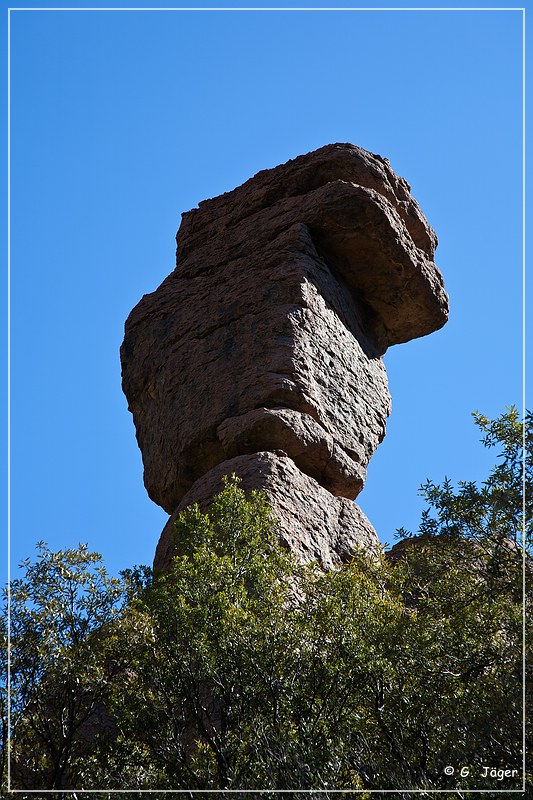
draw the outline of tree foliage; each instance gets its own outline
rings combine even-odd
[[[82,761],[90,750],[99,750],[105,745],[114,724],[105,711],[114,679],[125,668],[123,640],[126,633],[125,621],[120,615],[124,597],[124,582],[108,576],[98,554],[90,553],[86,546],[52,553],[45,543],[39,542],[36,561],[23,561],[24,576],[12,581],[10,589],[10,671],[11,775],[14,786],[32,789],[62,789],[78,782]],[[7,714],[3,718],[2,767],[4,779],[7,771]],[[6,683],[2,695],[2,706],[7,712]],[[7,646],[7,627],[4,615],[2,635]]]
[[[441,486],[429,480],[421,487],[421,493],[430,506],[423,513],[419,533],[428,536],[443,535],[462,539],[506,543],[524,544],[530,551],[533,543],[533,425],[531,413],[527,413],[524,425],[515,407],[511,407],[493,422],[478,412],[473,413],[474,421],[482,433],[482,442],[486,448],[499,447],[498,461],[487,479],[479,487],[475,482],[460,481],[457,492],[447,478]],[[399,529],[400,536],[412,536],[409,532]]]
[[[324,572],[316,566],[301,567],[278,545],[277,524],[259,492],[246,497],[235,479],[229,480],[206,514],[194,505],[180,515],[175,529],[180,553],[167,573],[154,576],[145,568],[125,572],[118,581],[107,576],[98,557],[85,548],[54,554],[41,544],[36,564],[25,562],[25,576],[12,584],[12,784],[17,788],[247,790],[360,790],[460,789],[464,797],[473,789],[519,789],[522,775],[522,695],[523,569],[526,564],[526,602],[531,605],[530,564],[518,546],[524,529],[530,543],[531,454],[523,474],[523,431],[514,408],[493,422],[475,414],[485,445],[502,449],[498,463],[483,486],[426,483],[422,490],[429,504],[416,537],[404,531],[401,544],[388,554],[360,554],[341,569]]]

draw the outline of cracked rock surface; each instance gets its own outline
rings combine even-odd
[[[220,487],[220,476],[234,472],[242,477],[244,488],[263,488],[280,519],[285,543],[303,560],[318,560],[328,567],[348,559],[356,546],[376,546],[376,533],[353,501],[364,486],[367,463],[384,436],[390,401],[382,356],[388,346],[428,334],[447,322],[448,305],[442,277],[432,260],[437,241],[403,179],[396,176],[386,160],[349,144],[334,144],[257,174],[243,185],[184,214],[178,234],[176,267],[156,291],[143,297],[128,318],[121,353],[123,381],[143,457],[145,485],[151,498],[171,514],[196,500],[205,504]],[[165,526],[156,554],[155,567],[166,568],[172,555],[171,525]]]

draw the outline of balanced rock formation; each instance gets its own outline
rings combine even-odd
[[[144,462],[144,481],[150,497],[172,515],[161,537],[153,566],[165,569],[173,553],[172,520],[190,502],[208,503],[227,473],[241,476],[244,489],[263,488],[281,523],[281,539],[303,561],[319,560],[327,568],[350,558],[356,547],[375,547],[378,538],[354,500],[363,487],[367,463],[384,436],[390,401],[382,355],[389,346],[438,330],[447,320],[448,303],[441,275],[432,260],[438,239],[423,217],[406,181],[394,174],[387,160],[349,144],[334,144],[257,174],[243,185],[184,214],[177,237],[177,266],[156,291],[143,297],[128,318],[121,353],[124,391],[129,401]]]

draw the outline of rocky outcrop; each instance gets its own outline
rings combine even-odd
[[[447,296],[433,258],[437,241],[403,179],[395,175],[386,160],[347,143],[327,146],[257,175],[243,185],[184,214],[179,232],[176,268],[154,293],[145,296],[130,314],[121,351],[124,389],[132,412],[143,457],[145,484],[151,498],[172,515],[192,501],[206,502],[221,487],[220,476],[234,472],[242,477],[244,488],[264,488],[280,520],[285,541],[303,561],[317,559],[328,567],[348,558],[357,545],[369,547],[376,542],[375,532],[353,501],[363,487],[367,463],[384,435],[390,402],[382,356],[387,347],[440,329],[447,319]],[[170,525],[166,526],[157,551],[155,566],[163,569],[171,558]]]
[[[155,565],[166,565],[175,553],[176,543],[173,536],[174,522],[179,513],[187,506],[195,502],[204,507],[208,506],[211,498],[221,490],[223,475],[239,474],[245,487],[260,489],[268,496],[274,515],[282,521],[281,543],[291,550],[302,563],[318,561],[326,568],[330,568],[342,561],[347,561],[353,555],[355,535],[358,546],[368,549],[376,548],[376,532],[357,505],[343,497],[335,497],[314,480],[300,471],[289,456],[283,451],[272,451],[240,456],[221,463],[196,482],[172,515],[164,529],[157,548],[155,560]]]

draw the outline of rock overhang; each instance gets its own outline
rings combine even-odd
[[[271,169],[262,171],[235,189],[199,204],[199,208],[185,213],[177,238],[177,269],[186,270],[189,252],[205,247],[206,237],[219,237],[219,246],[237,255],[239,230],[244,223],[248,229],[253,224],[258,242],[264,229],[272,236],[272,229],[298,224],[307,225],[317,249],[346,284],[357,302],[364,304],[370,311],[374,333],[382,353],[390,346],[433,333],[444,325],[448,317],[448,299],[441,274],[432,259],[439,240],[410,193],[410,185],[394,173],[386,159],[350,144],[332,144]]]

